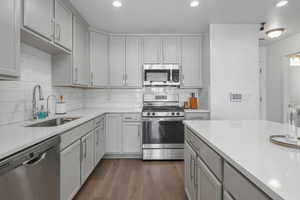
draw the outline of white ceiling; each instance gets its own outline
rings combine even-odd
[[[289,35],[300,31],[300,0],[289,0],[290,2],[285,8],[274,8],[274,0],[200,0],[200,6],[196,8],[189,7],[189,0],[123,0],[123,7],[119,8],[112,7],[112,0],[70,0],[74,6],[90,24],[94,28],[114,33],[199,33],[208,32],[208,24],[213,23],[260,23],[264,21],[268,22],[267,28],[272,27],[284,27],[289,31],[285,34]]]

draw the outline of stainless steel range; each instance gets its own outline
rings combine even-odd
[[[143,120],[143,135],[142,139],[143,143],[143,160],[182,160],[184,155],[184,126],[182,122],[184,118],[184,110],[179,105],[179,99],[178,95],[162,95],[144,94],[144,105],[142,114]]]

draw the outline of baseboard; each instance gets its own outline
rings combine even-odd
[[[105,159],[142,159],[142,155],[140,154],[104,154],[106,155],[102,158]]]

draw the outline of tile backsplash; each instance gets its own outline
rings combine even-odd
[[[109,90],[103,89],[91,89],[85,90],[84,95],[84,107],[100,107],[98,108],[109,106],[132,107],[141,107],[143,103],[143,94],[151,92],[152,93],[174,93],[179,94],[179,100],[181,104],[185,101],[190,97],[192,92],[199,96],[200,102],[200,108],[208,109],[208,93],[206,89],[196,90],[198,89],[167,89],[159,88],[151,89],[113,89]]]
[[[59,95],[64,95],[67,103],[67,109],[70,110],[78,109],[83,107],[83,89],[71,88],[52,87],[51,80],[51,55],[48,54],[35,48],[22,43],[21,48],[21,75],[19,81],[0,81],[0,124],[4,124],[9,123],[27,120],[31,118],[32,106],[32,93],[34,85],[39,84],[42,86],[43,94],[46,100],[48,95],[52,94]]]

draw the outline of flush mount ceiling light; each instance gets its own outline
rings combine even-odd
[[[123,6],[122,5],[122,4],[121,0],[114,0],[112,3],[113,6],[118,8]]]
[[[198,7],[200,3],[198,0],[191,0],[190,5],[190,7]]]
[[[276,7],[283,7],[287,5],[288,4],[288,0],[278,0],[276,4]]]
[[[276,38],[281,36],[285,30],[284,28],[278,28],[276,29],[272,29],[266,32],[266,34],[269,38],[273,39],[271,38]]]

